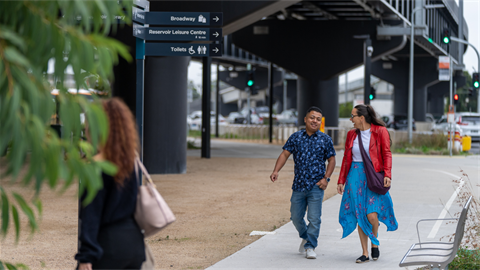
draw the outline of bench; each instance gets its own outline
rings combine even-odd
[[[407,252],[399,264],[400,267],[415,266],[427,266],[433,269],[447,269],[448,264],[452,262],[455,257],[462,240],[464,233],[467,215],[471,203],[472,197],[471,195],[465,204],[459,217],[460,218],[430,219],[422,219],[417,222],[417,232],[419,243],[413,244]],[[423,221],[435,221],[437,220],[458,220],[458,221],[453,242],[449,243],[443,242],[421,242],[418,228],[418,224]]]

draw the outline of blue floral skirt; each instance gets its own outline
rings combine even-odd
[[[398,228],[398,224],[395,218],[392,200],[388,191],[385,195],[383,195],[370,191],[367,186],[366,176],[363,162],[352,162],[350,170],[348,174],[340,209],[339,218],[339,222],[343,228],[343,234],[342,239],[351,234],[356,229],[357,224],[361,227],[363,231],[371,240],[374,245],[379,245],[379,241],[372,231],[372,224],[368,221],[367,214],[376,212],[379,220],[387,226],[387,231],[394,231]]]

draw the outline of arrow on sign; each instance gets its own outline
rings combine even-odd
[[[219,35],[218,31],[217,33],[216,31],[213,35],[216,37],[220,36]]]
[[[214,16],[216,17],[212,19],[216,21],[214,22],[218,22],[219,19],[218,16]]]
[[[216,53],[218,53],[218,51],[219,51],[217,47],[216,47],[212,50]]]

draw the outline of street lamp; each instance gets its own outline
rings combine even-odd
[[[431,9],[442,8],[446,7],[442,4],[437,4],[435,5],[426,5],[419,7],[415,8],[412,12],[411,17],[412,22],[411,25],[410,50],[410,60],[409,81],[408,104],[408,140],[411,145],[412,141],[412,131],[413,111],[413,79],[414,73],[413,74],[414,65],[413,67],[414,59],[414,27],[415,29],[414,20],[414,14],[418,11],[424,9]]]

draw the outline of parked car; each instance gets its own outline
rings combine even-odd
[[[435,122],[435,119],[433,115],[429,113],[427,113],[426,116],[426,122],[431,122],[429,123],[434,122]]]
[[[251,114],[251,123],[254,124],[259,124],[257,125],[263,124],[263,119],[269,117],[269,114],[267,110],[266,114],[265,111],[263,108],[266,108],[268,109],[268,107],[252,107],[250,108]],[[247,118],[248,114],[248,108],[246,107],[239,112]],[[263,109],[259,109],[257,108],[261,108]]]
[[[262,106],[258,107],[255,107],[255,112],[260,118],[265,119],[269,118],[269,107],[267,106]]]
[[[381,120],[385,123],[387,128],[390,128],[390,126],[392,123],[394,118],[393,115],[385,115],[381,117]]]
[[[246,117],[242,114],[239,112],[231,112],[228,116],[227,118],[227,122],[231,124],[246,124]]]
[[[460,112],[459,113],[455,113],[455,117],[456,129],[460,128],[463,132],[463,134],[471,137],[473,141],[480,141],[480,113]],[[433,130],[444,131],[448,129],[449,125],[447,121],[447,115],[443,115],[435,124]]]
[[[407,130],[408,128],[408,117],[403,115],[397,115],[393,116],[393,119],[387,127],[392,128],[396,130]],[[412,119],[412,130],[415,131],[416,131],[415,119]]]
[[[298,119],[298,114],[296,110],[294,109],[288,109],[290,110],[285,110],[281,113],[276,115],[277,123],[282,124],[292,124],[297,125]]]
[[[191,119],[189,129],[192,130],[201,130],[202,124],[202,112],[200,111],[194,111],[190,116]],[[211,128],[215,126],[216,123],[215,112],[211,111],[210,118],[210,124]],[[219,125],[226,125],[227,123],[226,118],[219,114],[218,117],[219,121]],[[187,123],[189,122],[187,119]],[[193,119],[192,117],[193,114]]]

